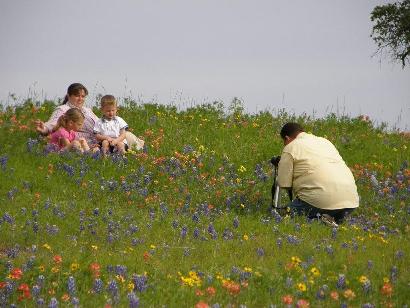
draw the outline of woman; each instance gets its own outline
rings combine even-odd
[[[43,135],[47,135],[52,132],[53,129],[56,125],[58,120],[65,112],[71,108],[77,108],[81,110],[84,115],[84,122],[81,130],[77,132],[77,139],[84,138],[90,147],[91,148],[98,146],[98,144],[93,131],[95,123],[98,119],[91,109],[85,106],[84,107],[85,98],[88,94],[86,87],[79,83],[73,83],[68,87],[66,95],[62,104],[56,108],[50,117],[50,119],[45,123],[40,120],[35,120],[35,129]],[[130,132],[125,132],[129,147],[133,146],[137,149],[141,149],[144,143],[133,134]]]

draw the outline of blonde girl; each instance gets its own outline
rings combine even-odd
[[[61,150],[68,150],[75,149],[81,152],[88,151],[89,147],[85,139],[83,138],[76,139],[77,135],[76,134],[77,131],[81,130],[84,122],[84,116],[82,112],[77,108],[70,108],[58,119],[57,124],[54,128],[50,136],[50,143],[54,144]]]

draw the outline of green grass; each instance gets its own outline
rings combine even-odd
[[[54,297],[62,307],[71,306],[78,300],[81,307],[129,306],[129,292],[138,296],[141,307],[192,307],[218,304],[222,307],[268,307],[272,305],[285,306],[285,296],[291,297],[295,306],[302,299],[308,301],[311,307],[338,307],[345,303],[352,307],[360,307],[364,304],[399,307],[410,302],[409,219],[410,170],[406,163],[410,157],[409,140],[406,136],[358,119],[329,115],[322,119],[290,115],[282,111],[274,115],[264,111],[256,115],[243,114],[240,104],[233,104],[227,114],[219,104],[198,106],[181,112],[174,107],[148,104],[140,105],[130,102],[120,110],[120,114],[146,143],[145,151],[128,153],[125,159],[113,158],[102,159],[88,155],[44,153],[45,144],[32,129],[33,119],[47,119],[54,107],[53,102],[45,102],[38,108],[28,101],[20,106],[4,109],[0,114],[0,306],[15,305],[33,307],[43,300],[47,306]],[[289,120],[301,122],[307,131],[327,138],[334,143],[356,177],[362,203],[351,219],[337,230],[303,218],[277,217],[269,211],[272,177],[271,156],[280,154],[282,146],[278,133],[281,126]],[[102,292],[96,293],[92,287],[97,275],[103,283]],[[135,283],[133,275],[145,275],[146,283]],[[94,262],[100,265],[99,276],[89,268]],[[75,288],[68,289],[69,276],[74,278]],[[372,175],[378,180],[377,187],[370,179]],[[22,275],[13,275],[16,269],[22,269]],[[55,262],[55,256],[61,256],[62,263]],[[366,290],[364,281],[372,286]],[[25,283],[30,291],[23,291]],[[283,193],[282,203],[287,202]]]

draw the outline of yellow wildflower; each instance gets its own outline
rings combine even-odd
[[[310,271],[313,276],[316,277],[320,276],[320,271],[315,267],[313,267]]]
[[[70,267],[71,271],[75,271],[79,269],[79,264],[77,263],[72,263]]]
[[[306,285],[303,283],[298,283],[297,286],[298,290],[302,292],[305,292],[307,289]]]

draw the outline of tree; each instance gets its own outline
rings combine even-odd
[[[397,2],[375,7],[371,13],[370,19],[374,23],[371,36],[377,45],[378,47],[376,53],[381,53],[384,49],[388,49],[393,60],[401,61],[403,68],[409,62],[410,52],[410,0],[405,0]]]

